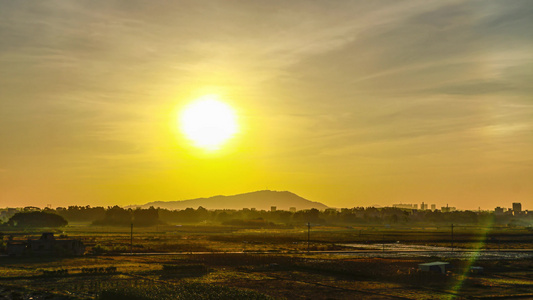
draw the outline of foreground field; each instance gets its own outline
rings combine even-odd
[[[453,256],[450,251],[436,251],[426,255],[393,251],[391,247],[398,244],[422,247],[451,247],[451,241],[445,228],[314,228],[311,232],[308,246],[306,228],[267,230],[212,226],[171,226],[135,229],[132,244],[129,229],[80,226],[67,227],[62,234],[81,239],[88,245],[89,254],[83,257],[0,257],[0,294],[6,299],[116,299],[123,294],[126,299],[206,299],[484,299],[533,298],[533,273],[531,233],[526,229],[492,230],[469,228],[459,229],[454,235],[454,253],[464,250],[472,251],[468,257]],[[453,267],[450,274],[421,273],[417,269],[418,263],[437,261],[449,261]],[[477,250],[482,249],[497,250],[498,245],[503,254],[505,249],[522,249],[514,256],[482,257]],[[16,239],[37,236],[38,232],[10,232]],[[483,274],[470,273],[471,266],[484,267]],[[499,244],[489,246],[496,236]]]
[[[96,246],[100,251],[117,253],[122,252],[146,253],[151,252],[195,252],[199,251],[216,252],[255,251],[293,251],[354,250],[358,248],[346,244],[378,245],[373,248],[366,246],[361,249],[382,250],[382,244],[416,245],[471,250],[533,249],[533,230],[525,228],[454,226],[453,236],[450,227],[417,226],[413,227],[388,227],[384,226],[346,227],[312,226],[308,235],[308,227],[296,227],[276,229],[248,228],[233,226],[207,225],[165,225],[150,227],[133,228],[133,240],[129,227],[115,227],[89,226],[85,224],[76,224],[57,231],[56,235],[62,235],[82,240],[91,249]],[[10,231],[6,228],[5,235],[12,235],[16,239],[38,238],[42,231]]]

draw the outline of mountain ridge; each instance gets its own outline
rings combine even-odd
[[[329,207],[321,203],[308,200],[289,191],[280,191],[263,190],[233,195],[218,195],[206,198],[200,198],[172,201],[155,201],[140,205],[130,205],[125,208],[147,208],[151,206],[156,207],[170,209],[176,209],[197,208],[201,206],[207,209],[233,209],[254,208],[258,210],[270,210],[271,206],[275,206],[279,210],[289,210],[292,206],[299,210],[315,208],[321,210]]]

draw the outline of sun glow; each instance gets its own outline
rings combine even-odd
[[[185,136],[193,142],[194,146],[207,150],[218,150],[225,142],[233,137],[238,131],[238,127],[234,110],[228,105],[218,100],[217,96],[210,95],[199,98],[190,104],[182,111],[180,119],[180,127]]]

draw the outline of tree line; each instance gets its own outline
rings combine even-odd
[[[409,210],[397,208],[384,208],[366,207],[344,208],[340,210],[328,209],[321,211],[314,209],[304,210],[293,212],[280,210],[272,211],[244,209],[240,210],[208,210],[202,207],[179,210],[171,210],[151,207],[147,209],[138,208],[134,209],[116,206],[108,207],[70,206],[66,208],[46,209],[40,212],[21,212],[13,216],[4,226],[36,226],[55,227],[64,226],[69,222],[89,222],[94,225],[101,226],[129,226],[133,224],[137,226],[152,226],[162,224],[196,224],[203,223],[253,227],[267,227],[300,225],[308,223],[330,225],[391,225],[414,224],[483,224],[529,226],[533,220],[533,214],[511,215],[497,215],[492,212],[460,211],[447,212],[424,210]]]

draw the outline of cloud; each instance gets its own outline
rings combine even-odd
[[[335,170],[349,177],[353,167],[365,159],[365,167],[383,175],[395,167],[430,165],[446,173],[446,167],[456,162],[474,165],[477,171],[487,163],[509,173],[509,162],[521,163],[529,173],[531,162],[527,154],[533,147],[527,134],[533,127],[533,110],[531,106],[533,58],[533,8],[528,1],[498,2],[474,1],[335,1],[279,1],[259,2],[242,1],[199,3],[195,1],[76,1],[18,2],[0,0],[0,140],[0,168],[25,166],[28,171],[49,163],[71,173],[112,174],[150,170],[154,172],[183,166],[185,158],[172,152],[182,148],[169,126],[175,108],[206,91],[216,90],[226,94],[243,111],[243,119],[249,122],[241,155],[242,160],[259,161],[273,170],[301,169],[310,174],[320,174],[338,181]]]

